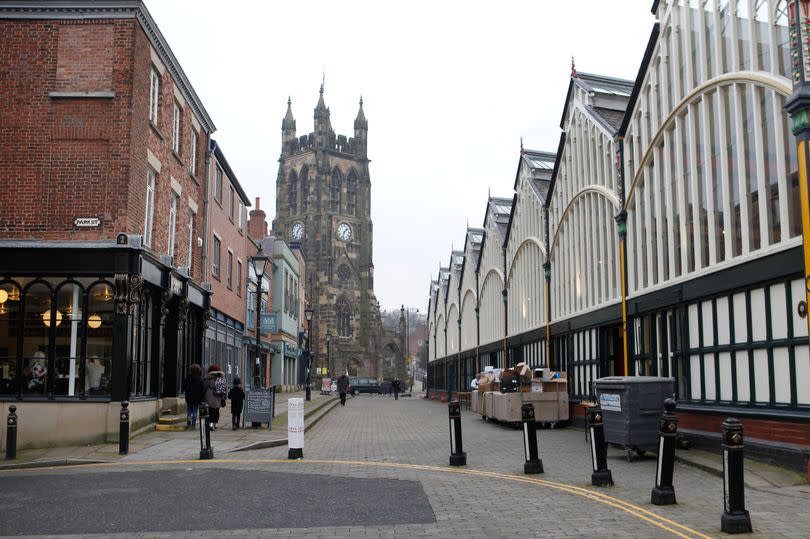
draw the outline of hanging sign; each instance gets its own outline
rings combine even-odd
[[[290,449],[304,449],[304,398],[290,398],[288,401],[288,445]]]
[[[260,320],[260,331],[262,334],[277,333],[278,331],[278,317],[277,313],[262,313]]]

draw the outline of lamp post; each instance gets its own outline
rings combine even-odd
[[[793,92],[785,105],[785,110],[790,114],[792,121],[792,130],[796,138],[798,162],[798,174],[799,178],[804,252],[805,292],[804,302],[810,303],[810,238],[807,233],[810,228],[810,185],[808,185],[808,168],[810,168],[810,112],[810,25],[810,5],[805,1],[790,0],[789,5],[789,17],[793,86]],[[810,328],[810,315],[806,320]]]
[[[311,346],[311,324],[314,312],[312,309],[305,309],[305,317],[307,324],[307,338],[306,359],[307,363],[306,368],[306,401],[311,401],[311,365],[312,361]]]
[[[259,244],[259,250],[257,254],[250,258],[256,275],[256,318],[255,322],[256,332],[256,357],[254,371],[256,375],[255,385],[261,387],[261,380],[260,367],[261,363],[260,346],[260,322],[261,304],[262,282],[270,258],[263,252],[261,244]]]
[[[409,364],[410,376],[410,386],[409,390],[412,391],[413,384],[413,380],[415,375],[415,366],[411,352],[410,347],[410,329],[409,318],[411,307],[406,308],[406,351],[408,359]],[[420,312],[418,308],[415,309],[415,314],[418,314]]]
[[[332,377],[334,374],[331,363],[331,356],[330,351],[331,339],[332,335],[330,330],[327,330],[326,336],[327,354],[327,361],[328,377]]]

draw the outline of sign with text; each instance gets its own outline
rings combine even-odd
[[[262,334],[277,333],[278,331],[278,313],[262,313],[260,320],[260,331]]]
[[[79,227],[88,227],[90,228],[95,227],[99,227],[101,224],[101,219],[97,217],[80,217],[74,219],[74,226]]]
[[[619,394],[607,394],[603,393],[599,395],[600,405],[603,411],[616,411],[620,412],[622,410],[621,405],[621,398]]]
[[[304,449],[304,398],[290,398],[288,401],[288,447],[291,449]]]
[[[274,413],[273,390],[269,389],[254,388],[246,393],[244,422],[247,424],[253,422],[271,424]]]

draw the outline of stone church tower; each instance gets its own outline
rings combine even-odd
[[[315,311],[312,328],[313,367],[328,367],[330,372],[340,372],[345,368],[354,376],[380,377],[380,344],[382,331],[378,304],[373,289],[373,266],[372,257],[373,231],[370,213],[370,184],[367,139],[368,124],[364,114],[362,98],[355,122],[353,138],[335,134],[330,121],[330,109],[325,105],[322,84],[319,100],[314,111],[314,132],[298,137],[290,99],[282,127],[282,148],[276,186],[276,214],[272,230],[289,242],[300,242],[307,261],[305,286]],[[327,333],[331,334],[329,360],[327,366]]]

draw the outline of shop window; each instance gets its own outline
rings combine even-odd
[[[109,283],[103,282],[94,285],[89,288],[87,296],[87,328],[86,361],[83,378],[85,396],[109,396],[111,391],[114,307],[113,290]]]
[[[17,364],[18,340],[20,319],[21,293],[20,289],[16,284],[7,282],[0,285],[0,395],[12,395],[18,392],[17,383],[18,379]]]
[[[67,282],[59,286],[56,293],[56,314],[57,323],[54,329],[55,336],[53,390],[54,394],[60,396],[74,396],[79,393],[82,385],[80,376],[81,358],[85,332],[82,324],[84,305],[84,296],[82,288],[74,283]]]
[[[22,379],[21,393],[31,395],[45,395],[50,392],[49,355],[49,331],[52,323],[61,324],[62,313],[52,308],[50,287],[42,282],[36,282],[25,289],[24,302],[24,339]]]

